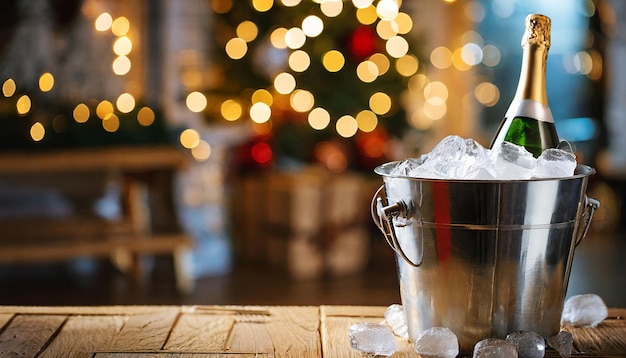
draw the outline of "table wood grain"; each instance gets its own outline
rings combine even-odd
[[[212,358],[245,357],[361,357],[365,356],[350,347],[347,328],[352,324],[363,322],[381,323],[386,307],[352,306],[148,306],[38,307],[0,306],[0,357],[32,357],[129,358]],[[614,308],[607,319],[595,328],[562,327],[574,334],[576,357],[626,357],[626,309]],[[398,350],[392,357],[418,357],[409,341],[397,338]],[[549,350],[545,357],[559,357],[557,351]]]

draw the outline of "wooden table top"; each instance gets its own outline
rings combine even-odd
[[[380,323],[386,307],[344,306],[268,306],[113,306],[91,307],[32,307],[0,306],[0,357],[25,357],[154,358],[281,357],[364,357],[349,346],[348,328],[352,323],[367,322]],[[596,328],[563,327],[574,335],[576,351],[575,357],[626,357],[626,309],[610,309],[608,318]],[[417,357],[409,341],[398,339],[398,352],[392,357]],[[545,357],[558,357],[557,351],[549,350]]]

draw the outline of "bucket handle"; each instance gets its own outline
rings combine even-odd
[[[402,201],[399,201],[391,205],[386,205],[386,198],[383,197],[384,184],[378,188],[373,197],[371,204],[371,213],[373,221],[383,234],[385,239],[390,247],[408,263],[411,267],[419,267],[422,262],[416,263],[409,259],[402,249],[399,243],[393,227],[392,217],[401,214],[405,216],[409,215],[409,209],[406,203]]]
[[[582,224],[582,230],[578,236],[574,245],[578,246],[587,233],[594,213],[600,206],[600,202],[596,199],[585,196],[585,208],[581,214]]]

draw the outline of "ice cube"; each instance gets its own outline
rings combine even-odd
[[[562,323],[566,323],[575,326],[590,326],[595,327],[608,316],[608,309],[601,297],[595,294],[583,294],[573,296],[566,300],[563,310],[561,319]]]
[[[500,180],[517,180],[530,179],[531,177],[537,161],[530,152],[527,151],[523,146],[519,146],[508,142],[502,142],[500,145],[492,150],[491,154],[496,173],[496,178]]]
[[[415,351],[422,357],[427,358],[455,358],[459,353],[459,346],[458,339],[454,333],[450,329],[443,327],[434,327],[421,332],[415,340],[414,347]]]
[[[407,158],[394,166],[390,172],[390,175],[408,176],[417,167],[422,164],[418,159],[414,158]]]
[[[546,346],[545,339],[539,334],[532,331],[515,331],[506,336],[506,341],[516,346],[519,358],[544,358]]]
[[[543,151],[537,159],[537,164],[533,171],[533,177],[538,178],[550,178],[567,177],[573,175],[577,164],[575,155],[573,153],[563,150],[555,148],[550,148]]]
[[[387,309],[384,314],[385,322],[391,329],[394,334],[400,337],[407,339],[409,338],[408,333],[408,329],[406,321],[406,317],[402,306],[398,304],[391,304]]]
[[[371,323],[359,323],[349,326],[349,337],[352,348],[353,348],[364,353],[369,357],[380,356],[390,356],[395,353],[397,348],[395,338],[392,332],[388,329],[386,325]]]
[[[566,331],[560,331],[557,335],[547,338],[548,345],[558,351],[561,357],[566,358],[571,357],[571,353],[573,348],[573,338],[572,334]]]
[[[505,340],[496,338],[488,338],[478,342],[474,347],[473,354],[473,358],[518,358],[518,353],[516,347],[510,343]]]

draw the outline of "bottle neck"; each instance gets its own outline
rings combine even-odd
[[[517,89],[515,94],[514,99],[519,100],[534,100],[548,107],[546,88],[546,67],[548,51],[548,47],[544,46],[539,46],[535,44],[526,44],[523,48],[523,54],[521,70]]]

